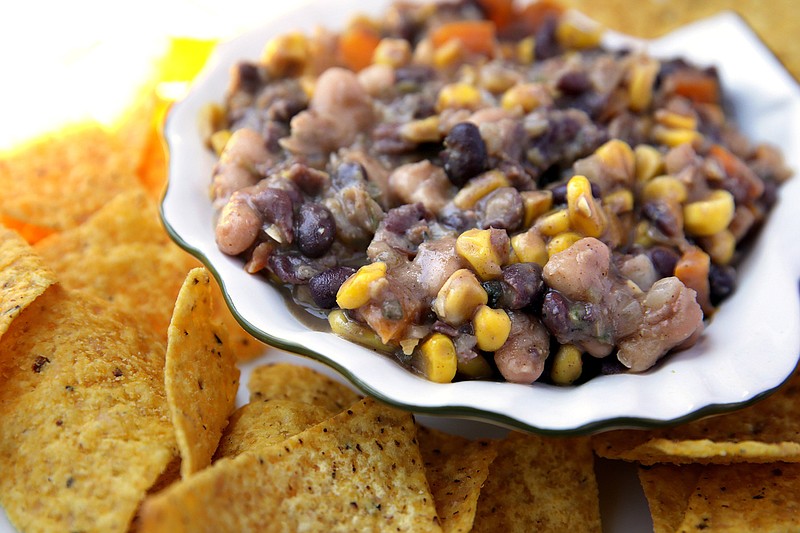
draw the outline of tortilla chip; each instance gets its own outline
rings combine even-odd
[[[22,223],[57,231],[77,226],[118,194],[138,184],[135,169],[136,161],[129,161],[115,138],[95,122],[70,127],[0,155],[0,214]]]
[[[25,308],[45,291],[55,280],[54,274],[45,267],[40,257],[36,255],[25,240],[15,232],[0,226],[0,296],[0,338],[7,331],[11,323]]]
[[[425,465],[427,478],[433,495],[442,530],[446,532],[467,532],[472,530],[477,504],[481,489],[489,473],[490,465],[497,453],[493,443],[486,440],[472,441],[462,437],[419,426],[417,432],[420,449]]]
[[[233,316],[223,296],[219,286],[214,279],[214,307],[215,319],[223,324],[229,335],[229,342],[235,354],[238,361],[242,362],[252,360],[264,354],[269,347],[257,339],[245,330]]]
[[[593,445],[597,454],[605,458],[636,461],[646,465],[662,462],[681,464],[698,462],[724,464],[740,462],[770,462],[775,461],[800,462],[800,374],[796,371],[787,383],[777,392],[756,404],[741,410],[666,429],[650,431],[622,430],[598,434],[593,439]]]
[[[701,465],[659,465],[640,470],[640,475],[653,518],[655,532],[694,531],[702,530],[715,531],[796,531],[800,529],[800,464],[775,462],[771,464]]]
[[[215,455],[215,461],[224,457],[234,457],[246,451],[255,451],[281,442],[328,418],[330,414],[324,408],[314,405],[284,400],[273,400],[246,404],[237,410],[231,417],[222,437]]]
[[[189,272],[178,296],[169,329],[166,355],[165,380],[168,401],[182,461],[180,474],[185,478],[209,465],[234,406],[239,382],[239,371],[234,357],[227,344],[227,335],[212,319],[211,287],[208,272],[202,268],[197,268]]]
[[[260,366],[254,370],[248,382],[251,402],[267,400],[290,400],[320,406],[332,414],[337,413],[348,407],[359,399],[359,395],[344,385],[308,367],[283,363]]]
[[[497,444],[497,456],[491,465],[489,475],[480,494],[473,532],[501,532],[505,533],[539,531],[561,532],[566,531],[601,531],[598,490],[594,470],[594,458],[588,438],[552,438],[512,433]]]
[[[163,380],[164,345],[136,326],[131,318],[117,313],[106,302],[53,285],[22,313],[0,340],[0,479],[0,500],[11,522],[21,531],[127,531],[139,503],[176,454],[176,443],[169,416]]]
[[[257,452],[246,452],[234,458],[222,459],[209,468],[147,499],[142,506],[140,532],[209,531],[329,531],[440,531],[415,436],[415,427],[411,415],[367,399],[334,417],[280,443]]]

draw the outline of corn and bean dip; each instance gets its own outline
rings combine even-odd
[[[246,270],[289,288],[296,302],[327,315],[333,333],[397,357],[405,365],[436,382],[476,378],[572,384],[602,373],[646,371],[667,353],[693,345],[703,331],[704,321],[735,288],[735,266],[744,246],[775,203],[777,187],[791,175],[774,147],[751,144],[729,120],[717,72],[676,59],[658,60],[639,51],[606,50],[600,44],[600,27],[545,0],[519,7],[510,0],[462,0],[429,4],[397,2],[379,20],[358,16],[341,32],[290,33],[269,39],[259,61],[236,64],[224,104],[207,106],[203,133],[219,156],[210,192],[218,213],[215,238],[223,253],[244,257]]]

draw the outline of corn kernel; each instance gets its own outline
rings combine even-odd
[[[491,377],[493,372],[491,367],[485,358],[482,355],[478,354],[476,356],[466,361],[458,360],[457,367],[457,372],[465,378],[474,379],[479,379]]]
[[[569,214],[567,209],[559,209],[543,216],[538,219],[534,225],[534,228],[542,235],[551,237],[569,230],[570,228],[570,221]]]
[[[547,245],[547,252],[549,257],[550,257],[567,249],[579,240],[583,238],[583,235],[573,232],[564,232],[552,238]]]
[[[433,303],[433,309],[439,318],[450,325],[459,326],[467,322],[479,306],[488,303],[488,295],[474,274],[469,269],[459,269],[451,275],[439,291]]]
[[[336,309],[330,312],[328,316],[328,320],[333,333],[341,337],[351,341],[382,352],[389,352],[393,351],[394,347],[383,343],[374,331],[360,323],[350,319],[344,310]]]
[[[658,149],[649,145],[638,145],[634,150],[635,165],[637,182],[645,182],[662,173],[664,169],[664,163],[662,154]]]
[[[524,218],[524,227],[529,228],[537,218],[549,211],[552,207],[552,192],[548,190],[537,190],[535,191],[523,191],[521,194],[523,201],[525,215]]]
[[[448,383],[452,381],[456,374],[458,362],[455,347],[452,340],[442,333],[434,333],[420,345],[418,355],[415,366],[425,377],[431,381],[439,383]]]
[[[336,300],[339,307],[343,309],[354,309],[362,306],[368,303],[371,297],[370,285],[376,281],[385,277],[386,271],[386,264],[383,262],[376,262],[361,267],[358,271],[347,279],[338,290]]]
[[[655,243],[652,237],[650,224],[646,221],[642,221],[637,224],[634,233],[634,243],[640,246],[645,247],[650,247]]]
[[[465,83],[454,83],[443,86],[439,92],[437,100],[437,112],[450,108],[460,108],[475,109],[481,102],[481,92],[475,87]]]
[[[453,204],[460,209],[471,209],[482,198],[498,188],[505,187],[511,185],[505,174],[497,170],[491,170],[480,175],[470,180],[456,195],[453,200]]]
[[[595,152],[595,154],[603,164],[613,170],[618,174],[624,177],[632,180],[635,173],[635,156],[633,151],[627,143],[618,139],[613,139],[600,146]]]
[[[658,123],[668,128],[696,130],[697,128],[697,120],[694,116],[684,115],[668,110],[660,109],[655,112],[655,117]]]
[[[475,334],[478,348],[484,351],[492,352],[497,350],[505,343],[509,336],[511,328],[511,321],[507,313],[501,309],[493,309],[485,305],[480,305],[473,316],[473,327]]]
[[[457,39],[451,39],[439,47],[434,49],[432,43],[430,46],[432,47],[431,52],[433,65],[438,68],[443,69],[455,65],[461,61],[465,54],[464,47],[461,40]]]
[[[560,385],[570,385],[581,376],[582,368],[582,353],[575,345],[562,345],[554,355],[551,370],[551,378],[554,383]]]
[[[581,15],[575,12],[568,12],[560,18],[556,31],[556,37],[558,42],[564,47],[574,49],[583,49],[595,47],[599,45],[602,35],[603,29],[600,25]]]
[[[653,90],[653,86],[660,67],[659,63],[656,59],[648,58],[640,58],[637,62],[632,65],[629,75],[628,86],[629,108],[633,111],[639,112],[643,111],[649,107],[652,100]]]
[[[231,131],[227,129],[217,131],[211,135],[210,140],[210,144],[215,153],[219,156],[222,152],[232,135]]]
[[[304,75],[299,78],[299,83],[302,90],[306,97],[310,100],[313,96],[315,92],[316,86],[316,77],[309,75]]]
[[[577,231],[588,237],[600,237],[605,230],[607,223],[604,212],[592,196],[591,184],[585,176],[575,175],[567,183],[567,206],[570,226]]]
[[[700,238],[698,242],[710,257],[715,264],[724,265],[728,264],[732,260],[736,246],[736,239],[733,233],[727,229],[709,236]]]
[[[696,236],[710,236],[727,228],[733,218],[735,206],[734,198],[730,192],[720,189],[712,192],[707,199],[687,204],[683,208],[684,218],[684,226],[687,233]]]
[[[214,103],[210,103],[203,106],[200,110],[198,120],[198,127],[201,137],[209,146],[213,148],[211,138],[214,133],[223,129],[225,125],[225,111],[221,105]]]
[[[517,62],[523,65],[528,65],[533,63],[535,59],[535,41],[534,37],[526,37],[518,42],[516,48],[516,54]]]
[[[512,256],[509,262],[532,262],[544,266],[548,259],[547,249],[544,241],[534,229],[516,235],[511,238]]]
[[[373,63],[387,65],[394,68],[398,68],[408,64],[411,59],[411,50],[409,42],[405,39],[391,38],[384,38],[378,44],[373,53]]]
[[[274,37],[267,42],[261,56],[261,61],[266,67],[271,76],[278,77],[296,76],[303,72],[310,55],[309,44],[305,34],[298,32],[292,32]]]
[[[433,115],[423,119],[410,121],[402,125],[399,130],[400,137],[405,140],[417,143],[428,142],[439,142],[442,138],[442,134],[439,128],[440,121],[438,115]]]
[[[544,89],[540,84],[532,83],[522,83],[515,85],[507,90],[501,98],[501,106],[505,109],[511,111],[521,108],[524,113],[528,113],[540,106],[548,97]]]
[[[470,229],[459,235],[456,241],[456,253],[469,263],[472,268],[482,280],[494,279],[502,274],[501,268],[508,260],[510,252],[510,244],[505,230],[493,229]]]
[[[676,147],[686,143],[696,145],[703,141],[703,135],[697,131],[688,129],[667,128],[658,124],[652,131],[652,136],[655,142],[671,147]]]
[[[647,182],[643,188],[641,193],[643,201],[667,200],[673,202],[682,203],[687,200],[688,192],[684,183],[673,176],[665,175],[654,178]]]
[[[617,215],[624,213],[631,212],[634,207],[634,197],[632,192],[628,189],[620,189],[603,197],[603,205],[607,207],[610,212]]]

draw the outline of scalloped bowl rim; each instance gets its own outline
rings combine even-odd
[[[800,247],[787,246],[800,231],[800,218],[792,216],[790,206],[800,204],[800,179],[795,178],[782,187],[779,202],[741,268],[741,283],[734,295],[720,307],[699,343],[689,350],[673,354],[647,373],[600,376],[578,386],[560,387],[544,384],[524,385],[476,380],[437,385],[413,374],[393,360],[331,334],[306,327],[287,308],[284,294],[261,277],[245,273],[241,259],[225,256],[216,248],[208,189],[214,158],[200,140],[197,117],[203,104],[222,101],[230,67],[239,59],[255,58],[269,35],[296,28],[309,29],[316,23],[339,28],[351,13],[365,10],[355,0],[315,2],[218,46],[185,98],[171,108],[165,128],[169,157],[169,180],[161,205],[162,221],[174,240],[206,265],[219,282],[232,313],[247,331],[271,346],[316,359],[333,368],[363,392],[395,406],[420,413],[485,421],[511,428],[548,434],[579,434],[624,427],[660,427],[740,408],[776,390],[791,374],[800,353],[800,298],[797,291],[800,274]],[[800,169],[800,92],[796,83],[738,15],[726,12],[684,27],[658,40],[644,41],[607,31],[603,41],[610,47],[646,47],[653,55],[665,57],[681,54],[700,64],[717,65],[728,95],[736,105],[736,117],[750,139],[780,145],[791,167]],[[376,2],[369,10],[379,14],[385,2]],[[757,70],[751,74],[741,73],[741,64]]]

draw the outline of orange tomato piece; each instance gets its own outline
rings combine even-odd
[[[372,62],[374,52],[380,41],[379,35],[374,31],[368,28],[356,26],[347,30],[340,36],[339,45],[339,49],[342,60],[347,67],[354,71],[358,71],[370,65]]]
[[[469,52],[478,53],[489,55],[493,54],[495,42],[495,25],[492,21],[478,20],[467,20],[463,21],[457,21],[444,24],[433,30],[431,34],[431,39],[434,46],[438,48],[451,40],[458,39]]]

